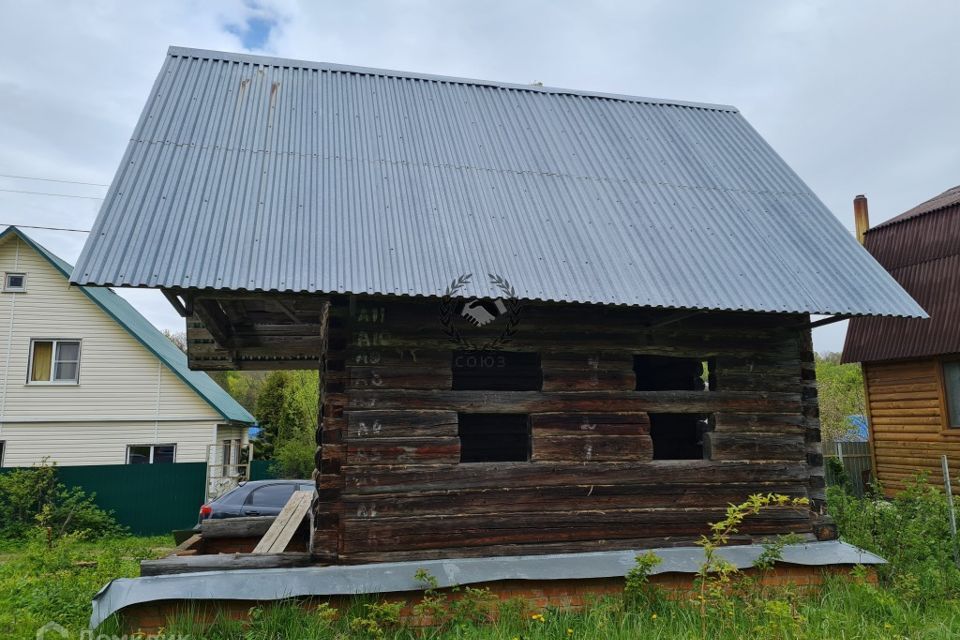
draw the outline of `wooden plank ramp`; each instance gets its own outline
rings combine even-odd
[[[298,491],[293,494],[253,551],[254,554],[278,554],[284,551],[309,511],[313,493],[312,491]]]

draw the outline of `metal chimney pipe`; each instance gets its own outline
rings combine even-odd
[[[869,224],[868,201],[865,195],[856,195],[853,202],[854,208],[855,227],[857,240],[863,246],[865,233],[869,228]]]

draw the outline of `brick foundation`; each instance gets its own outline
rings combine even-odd
[[[578,610],[600,597],[622,595],[624,585],[624,578],[600,578],[594,579],[528,581],[524,580],[506,580],[469,585],[476,588],[488,588],[500,601],[521,598],[531,612],[548,608]],[[166,600],[129,606],[121,611],[122,625],[125,633],[142,632],[149,635],[166,626],[169,618],[189,610],[200,621],[210,622],[219,614],[238,620],[246,619],[251,608],[261,603],[243,600]],[[770,586],[795,586],[809,589],[822,585],[828,575],[849,575],[850,566],[818,566],[779,565],[760,577],[755,569],[742,570],[741,574],[759,579],[760,584]],[[651,576],[650,582],[667,591],[669,597],[680,597],[690,591],[693,585],[694,576],[686,573],[665,573]],[[422,591],[410,591],[383,595],[381,600],[406,603],[402,614],[408,623],[417,624],[424,621],[414,619],[412,608],[422,597]],[[347,596],[300,598],[304,607],[325,601],[336,609],[348,605],[351,597]],[[868,580],[876,582],[876,574],[872,569],[868,571]],[[450,592],[451,600],[458,596]],[[449,589],[440,590],[449,593]]]

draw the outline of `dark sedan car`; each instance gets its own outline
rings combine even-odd
[[[199,515],[199,520],[255,516],[274,516],[278,514],[296,490],[314,491],[315,483],[310,480],[275,480],[260,480],[245,482],[201,507]]]

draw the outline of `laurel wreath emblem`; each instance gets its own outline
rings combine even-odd
[[[452,281],[441,298],[439,307],[440,321],[446,336],[454,343],[470,351],[496,350],[509,343],[516,332],[520,319],[522,306],[516,295],[515,290],[508,280],[495,274],[488,274],[488,281],[503,293],[503,302],[507,308],[506,323],[503,331],[494,340],[484,343],[477,343],[462,334],[459,328],[454,321],[454,314],[457,304],[454,298],[460,292],[470,283],[473,274],[465,274],[460,276]]]

